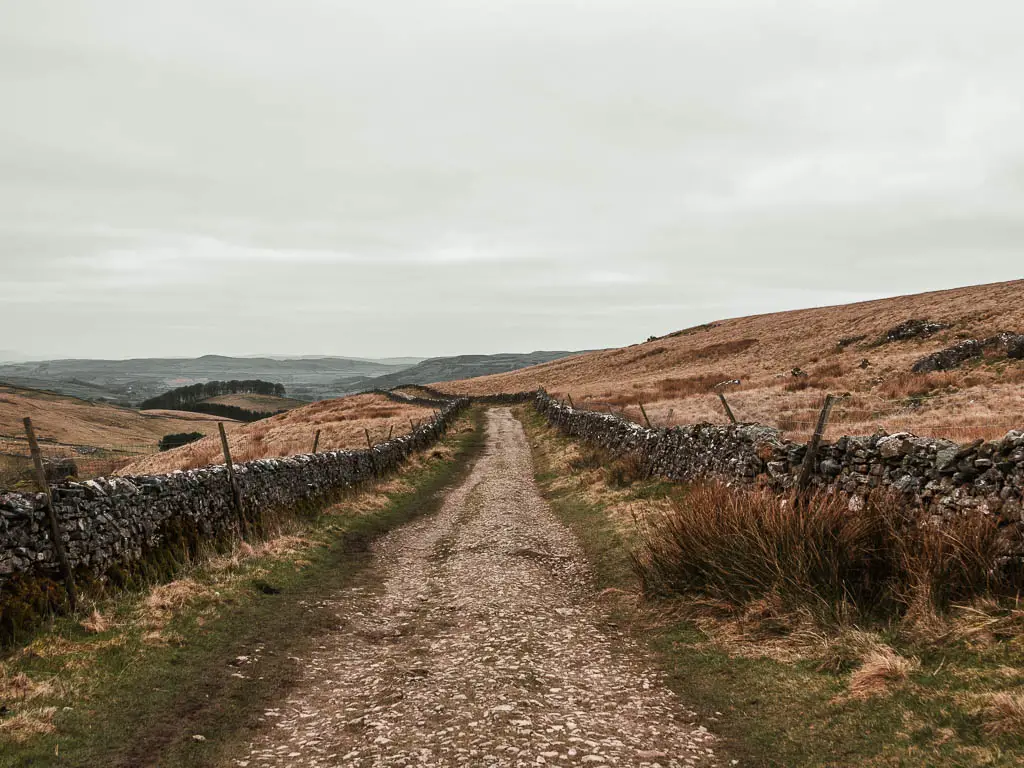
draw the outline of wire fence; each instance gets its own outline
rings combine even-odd
[[[158,445],[151,443],[139,443],[96,446],[56,442],[51,440],[39,440],[39,449],[49,477],[74,477],[85,479],[114,474],[119,470],[135,461],[158,452]],[[0,435],[0,488],[25,489],[36,487],[32,457],[27,438],[23,436]]]
[[[219,433],[215,432],[163,452],[154,442],[97,446],[66,443],[43,439],[38,442],[47,478],[52,482],[64,479],[85,480],[122,474],[158,474],[225,463],[223,447]],[[266,458],[279,458],[308,453],[371,447],[412,431],[431,416],[416,418],[391,417],[364,422],[351,421],[326,425],[322,428],[314,424],[289,430],[286,434],[269,432],[253,425],[224,424],[232,463],[237,463]],[[0,490],[39,490],[27,436],[0,435]]]
[[[994,405],[951,395],[942,395],[925,398],[888,399],[862,394],[843,395],[836,400],[823,437],[833,440],[845,435],[869,435],[881,430],[891,433],[905,431],[922,436],[968,442],[977,439],[993,440],[1001,438],[1013,429],[1024,429],[1024,389],[1019,398]],[[573,405],[581,409],[604,412],[657,428],[677,426],[701,422],[728,423],[728,417],[719,399],[718,392],[659,403],[623,402],[623,398],[607,399],[578,395]],[[778,428],[787,438],[804,441],[814,432],[825,398],[825,393],[786,397],[771,401],[759,393],[739,391],[732,394],[724,393],[738,422],[755,423]]]

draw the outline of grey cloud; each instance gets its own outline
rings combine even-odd
[[[39,0],[0,8],[0,272],[5,300],[37,311],[40,323],[19,329],[18,347],[31,354],[111,356],[258,352],[270,349],[362,355],[426,354],[622,344],[710,319],[1017,277],[1024,194],[1024,119],[1017,74],[1024,66],[1017,38],[1024,9],[1010,0],[925,2],[720,0],[713,2],[386,0],[374,2],[248,0],[164,3],[112,0],[85,3]]]

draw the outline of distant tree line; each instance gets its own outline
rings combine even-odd
[[[209,398],[230,394],[258,394],[284,397],[286,393],[284,385],[260,380],[232,380],[230,381],[213,381],[180,387],[142,402],[140,408],[144,410],[152,409],[187,410],[210,413],[213,412],[192,407]],[[215,407],[233,408],[233,406],[217,406]],[[216,415],[226,415],[221,412]]]

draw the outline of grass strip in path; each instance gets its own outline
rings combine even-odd
[[[445,489],[462,481],[483,446],[483,411],[475,409],[457,423],[442,443],[428,450],[395,478],[351,496],[276,541],[272,540],[220,571],[214,562],[197,566],[183,578],[143,595],[123,595],[100,606],[99,622],[59,619],[33,643],[11,654],[0,666],[0,699],[16,680],[27,681],[39,695],[27,703],[23,689],[16,713],[0,719],[0,766],[217,766],[260,725],[263,711],[281,701],[301,675],[300,658],[338,619],[319,603],[357,580],[371,560],[369,544],[375,537],[419,515],[437,510]]]

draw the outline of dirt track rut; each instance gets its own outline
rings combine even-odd
[[[465,483],[449,493],[439,513],[393,531],[376,543],[374,570],[365,585],[340,592],[326,604],[339,618],[339,627],[323,639],[311,657],[303,659],[304,681],[275,708],[265,713],[267,727],[235,765],[252,768],[267,766],[506,766],[567,765],[668,766],[715,765],[714,739],[664,685],[639,649],[607,623],[596,601],[581,549],[570,532],[557,521],[535,486],[527,437],[507,408],[487,412],[487,446]]]

